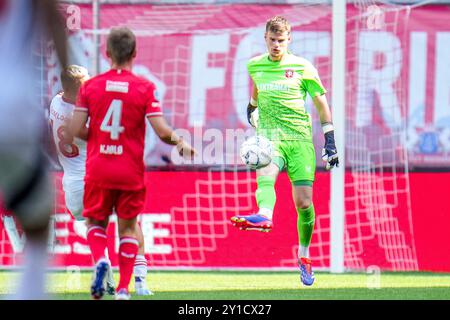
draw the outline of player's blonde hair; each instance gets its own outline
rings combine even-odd
[[[69,65],[67,68],[61,71],[61,80],[62,86],[64,91],[70,91],[77,90],[79,87],[81,83],[82,79],[83,79],[88,76],[88,72],[87,69],[81,66],[77,65]]]
[[[136,47],[136,38],[133,32],[129,28],[125,27],[118,28],[112,28],[108,36],[107,41],[107,50],[111,59],[112,59],[115,64],[121,65],[131,60],[135,53]]]
[[[280,33],[287,32],[289,35],[291,31],[291,27],[289,23],[284,17],[278,16],[274,16],[267,21],[266,26],[266,32]]]

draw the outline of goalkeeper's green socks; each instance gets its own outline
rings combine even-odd
[[[257,182],[258,188],[256,191],[256,199],[258,206],[259,210],[258,214],[264,215],[264,216],[272,220],[274,206],[276,201],[275,184],[275,178],[268,176],[261,176],[257,178]]]
[[[299,242],[300,247],[299,248],[299,257],[309,257],[309,248],[311,240],[314,227],[315,219],[315,213],[313,203],[306,209],[297,208],[298,218],[297,222]]]

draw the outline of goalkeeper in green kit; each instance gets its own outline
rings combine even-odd
[[[273,160],[267,167],[257,169],[257,183],[256,198],[259,210],[257,214],[232,216],[231,220],[234,226],[244,230],[271,231],[273,211],[276,202],[275,183],[279,172],[285,168],[292,183],[293,197],[298,216],[298,227],[299,247],[298,258],[301,275],[301,280],[304,285],[312,285],[314,280],[309,253],[309,248],[314,227],[315,215],[312,200],[312,189],[316,166],[315,151],[312,139],[312,129],[311,118],[305,108],[306,94],[310,95],[317,110],[325,137],[325,145],[322,152],[322,158],[326,163],[326,169],[328,170],[339,164],[330,109],[325,95],[326,91],[321,82],[316,69],[306,60],[290,53],[287,49],[291,40],[290,35],[291,28],[287,20],[278,16],[270,19],[266,25],[265,39],[268,53],[252,58],[247,65],[249,73],[253,81],[252,97],[247,109],[248,121],[257,129],[257,133],[271,140],[274,146]]]

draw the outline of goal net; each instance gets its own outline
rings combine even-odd
[[[63,1],[61,10],[67,18],[72,62],[87,67],[91,74],[108,70],[109,63],[105,54],[106,37],[111,27],[128,26],[137,34],[138,52],[133,71],[155,83],[167,121],[200,150],[200,157],[190,163],[174,156],[172,148],[159,142],[151,130],[147,130],[145,160],[150,170],[146,177],[150,191],[144,214],[140,218],[145,237],[146,253],[152,267],[159,268],[264,268],[295,269],[297,261],[296,211],[293,206],[289,180],[283,172],[277,183],[277,201],[274,218],[275,228],[271,234],[244,233],[232,227],[229,218],[235,214],[248,214],[257,210],[254,196],[256,181],[254,172],[247,171],[238,158],[239,144],[254,132],[247,123],[245,110],[250,96],[250,82],[245,64],[251,57],[265,52],[264,31],[266,19],[276,15],[285,16],[292,25],[291,51],[311,61],[317,68],[323,83],[331,96],[331,22],[332,6],[326,1],[101,1],[98,13],[90,1]],[[412,226],[405,129],[405,91],[401,79],[405,71],[402,59],[405,49],[410,7],[381,4],[370,1],[357,1],[347,6],[346,156],[345,197],[345,267],[350,270],[362,270],[374,265],[390,270],[414,270],[418,269]],[[55,175],[55,187],[58,192],[51,249],[58,267],[74,265],[89,267],[91,262],[82,224],[75,222],[65,206],[61,185],[62,174],[58,171]],[[330,241],[329,174],[322,169],[321,161],[317,161],[318,169],[314,192],[316,222],[310,253],[318,268],[328,269],[330,265]],[[59,69],[51,45],[43,44],[41,55],[43,105],[48,105],[51,97],[60,90]],[[13,245],[18,238],[13,226],[4,223],[0,231],[0,264],[7,266],[15,265],[20,246]],[[306,107],[312,113],[314,141],[318,160],[323,144],[323,137],[316,112],[309,99]],[[108,231],[117,239],[116,226],[113,222]],[[112,252],[117,248],[117,242],[110,244]]]

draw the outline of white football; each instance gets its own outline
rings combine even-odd
[[[249,138],[241,145],[240,150],[240,156],[242,160],[245,165],[252,169],[257,169],[262,168],[270,164],[272,160],[273,146],[272,142],[263,136],[257,135]]]

